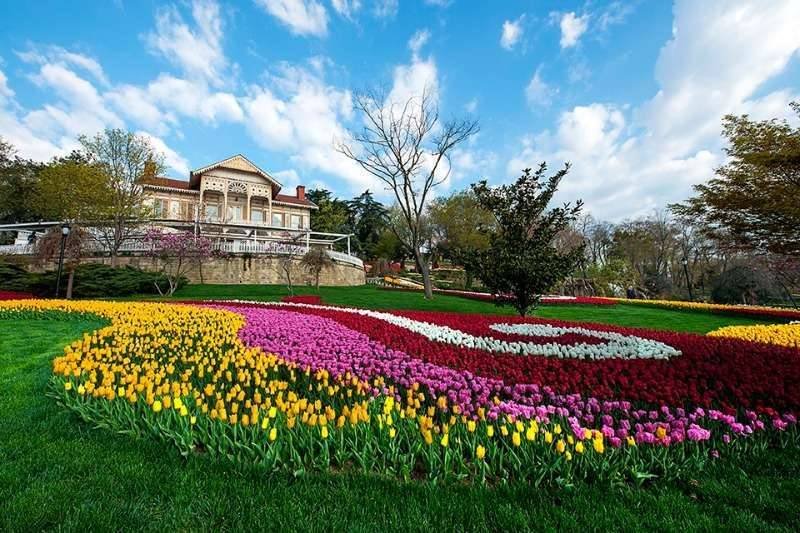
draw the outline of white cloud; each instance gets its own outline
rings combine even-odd
[[[59,105],[45,105],[42,109],[30,112],[24,121],[35,131],[51,136],[56,134],[74,137],[83,134],[91,134],[108,126],[119,127],[124,123],[113,111],[109,110],[102,97],[91,83],[78,75],[61,64],[45,64],[31,78],[39,87],[51,91],[60,99]]]
[[[4,104],[7,101],[14,97],[15,93],[10,88],[7,82],[7,78],[4,73],[0,70],[0,105]]]
[[[507,50],[512,50],[513,48],[523,35],[523,26],[522,26],[525,16],[524,14],[514,21],[507,20],[503,22],[500,42],[501,46]]]
[[[111,105],[122,115],[136,123],[160,135],[166,134],[170,128],[170,124],[174,124],[176,120],[172,113],[162,111],[154,102],[153,97],[144,89],[131,85],[119,85],[104,95]]]
[[[426,4],[435,6],[440,7],[449,7],[453,0],[425,0]]]
[[[182,156],[172,149],[160,138],[145,131],[138,131],[137,134],[148,138],[154,150],[163,154],[165,165],[182,178],[188,176],[190,169],[188,161]]]
[[[429,41],[431,35],[429,30],[423,29],[424,30],[419,30],[409,39],[408,46],[414,56],[418,56],[420,51],[425,44]]]
[[[257,4],[264,8],[268,13],[276,18],[294,34],[298,35],[324,37],[327,33],[327,25],[328,19],[327,12],[323,5],[315,0],[256,0]],[[349,4],[345,1],[342,5]]]
[[[174,77],[167,74],[163,74],[148,84],[146,89],[148,97],[154,102],[171,114],[179,114],[192,118],[196,118],[206,123],[215,124],[220,121],[235,122],[241,121],[244,115],[236,97],[232,93],[220,92],[211,92],[205,84]]]
[[[48,64],[57,64],[66,68],[77,67],[88,73],[97,81],[104,85],[108,85],[109,83],[103,69],[96,59],[83,54],[67,50],[61,47],[55,46],[50,46],[46,47],[42,50],[34,46],[26,51],[17,53],[18,57],[28,63],[32,63],[41,65]]]
[[[589,18],[588,15],[577,16],[574,12],[569,12],[562,15],[559,23],[561,32],[560,45],[562,49],[576,46],[581,36],[584,34],[588,27]]]
[[[392,106],[403,105],[412,98],[419,97],[426,92],[438,101],[439,86],[437,65],[433,57],[423,58],[416,54],[412,54],[411,63],[394,66],[393,75],[393,84],[388,96],[386,104]]]
[[[346,132],[345,123],[353,117],[351,92],[328,85],[316,72],[287,64],[269,78],[269,84],[251,86],[243,102],[247,127],[252,138],[265,149],[282,151],[289,154],[290,160],[301,168],[325,172],[339,177],[354,190],[374,185],[373,181],[354,163],[335,150],[335,142],[345,137]]]
[[[527,86],[525,91],[526,99],[530,107],[534,108],[539,107],[545,107],[550,105],[554,96],[559,90],[550,86],[541,77],[542,65],[539,65]]]
[[[795,88],[779,88],[765,94],[759,93],[765,83],[784,71],[800,49],[800,36],[793,21],[800,19],[800,4],[791,0],[773,2],[769,11],[757,0],[737,4],[734,8],[725,0],[699,2],[678,0],[674,8],[673,37],[662,47],[656,66],[656,78],[660,90],[649,100],[635,108],[599,103],[576,107],[562,113],[554,131],[545,130],[524,137],[517,155],[508,162],[508,177],[516,177],[522,168],[535,166],[542,161],[548,161],[553,169],[565,161],[573,162],[573,169],[563,182],[557,201],[585,198],[589,210],[597,217],[615,219],[646,214],[667,203],[683,200],[691,194],[691,185],[710,179],[715,167],[724,161],[719,121],[727,113],[749,113],[755,118],[781,117],[788,113],[788,102],[799,97]]]
[[[183,70],[188,78],[204,80],[213,85],[223,85],[227,61],[222,47],[223,31],[223,23],[218,4],[212,0],[194,0],[192,4],[192,15],[196,28],[190,28],[185,22],[175,6],[166,7],[159,10],[156,17],[156,30],[145,37],[146,42],[151,50]]]
[[[373,11],[375,17],[383,19],[393,18],[397,15],[399,8],[399,0],[375,0]]]
[[[355,14],[361,9],[361,0],[332,0],[332,6],[338,14],[348,19],[352,19]]]
[[[619,1],[614,1],[607,6],[597,17],[597,28],[601,31],[607,30],[610,26],[622,23],[632,12],[634,8],[632,4]]]
[[[477,98],[473,98],[465,104],[464,108],[466,112],[471,113],[475,113],[477,109],[479,103]]]

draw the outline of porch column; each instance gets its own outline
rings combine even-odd
[[[224,193],[223,211],[222,212],[221,217],[220,217],[222,222],[228,221],[227,220],[227,210],[228,196],[227,189]]]
[[[307,230],[306,233],[306,252],[308,252],[310,248],[310,231]]]
[[[351,255],[350,240],[350,235],[348,235],[347,238],[347,254],[350,255]]]

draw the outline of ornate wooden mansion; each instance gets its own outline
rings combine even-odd
[[[312,246],[324,246],[335,260],[355,266],[363,266],[362,262],[350,253],[350,235],[316,232],[310,230],[310,215],[318,207],[306,197],[304,186],[297,186],[293,194],[283,194],[281,182],[240,154],[191,171],[187,181],[162,177],[144,178],[141,183],[153,213],[150,225],[178,231],[190,231],[210,238],[217,249],[231,253],[262,254],[300,253]],[[17,239],[14,245],[0,246],[0,254],[31,254],[32,234],[40,233],[61,221],[5,225],[0,230],[17,232]],[[122,251],[135,252],[143,247],[142,243],[133,240],[123,245]],[[334,243],[341,243],[342,252],[333,251]]]

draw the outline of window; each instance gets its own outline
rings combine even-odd
[[[153,214],[154,218],[161,218],[163,215],[163,211],[162,202],[164,202],[160,199],[153,199],[152,204]]]
[[[219,206],[216,204],[209,204],[205,206],[205,218],[209,220],[217,220],[219,217]]]
[[[291,221],[291,226],[289,226],[293,229],[300,229],[302,225],[302,218],[300,215],[296,215],[292,214],[290,219]]]
[[[169,203],[169,219],[179,219],[181,211],[180,207],[180,202],[176,200],[171,200]]]
[[[251,212],[251,221],[254,222],[258,222],[260,223],[264,221],[264,213],[262,210],[258,209],[252,209]]]
[[[279,213],[273,213],[272,218],[272,226],[281,227],[283,227],[284,223],[283,222],[283,214]]]
[[[228,205],[228,220],[242,220],[242,206],[234,205]]]

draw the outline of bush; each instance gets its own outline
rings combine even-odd
[[[736,266],[720,274],[713,282],[711,296],[713,302],[727,304],[757,304],[765,302],[777,296],[779,292],[774,283],[765,273],[746,266]]]
[[[17,291],[26,292],[29,290],[29,286],[31,275],[27,270],[20,266],[15,264],[5,263],[0,263],[0,289],[10,291]]]
[[[142,270],[130,266],[115,268],[101,264],[87,263],[79,266],[74,274],[73,297],[80,298],[93,298],[123,296],[138,294],[158,294],[155,284],[156,281],[163,281],[161,274]],[[56,282],[57,271],[49,271],[42,273],[29,273],[22,268],[15,265],[0,264],[0,289],[30,292],[39,296],[52,296]],[[62,292],[66,286],[67,272],[62,274]],[[188,281],[182,277],[178,286],[184,286]]]

